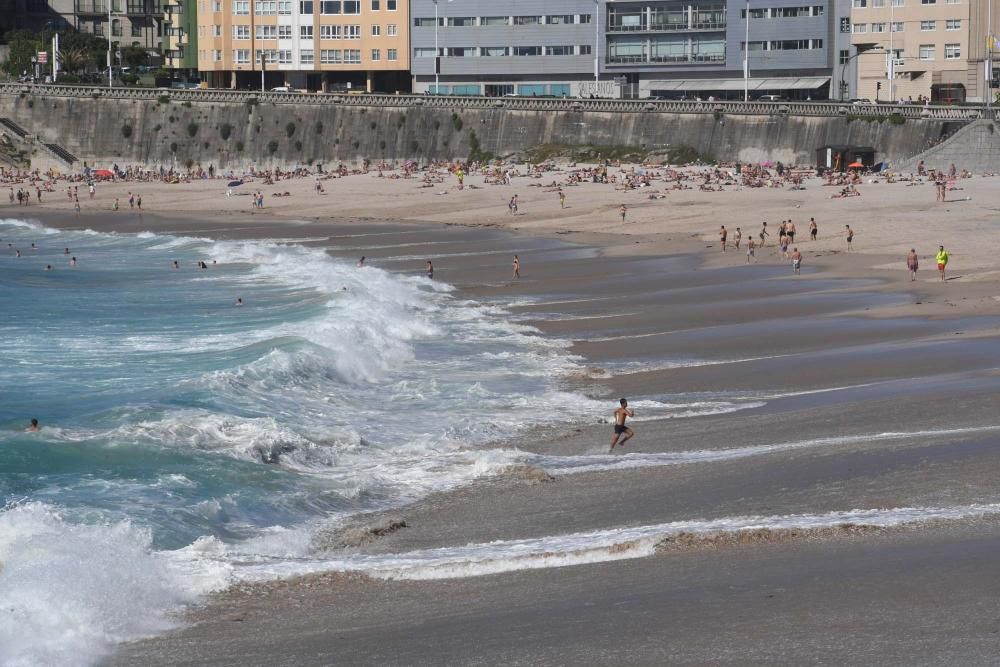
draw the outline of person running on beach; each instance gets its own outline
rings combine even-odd
[[[793,272],[795,275],[799,275],[800,271],[802,256],[800,252],[796,246],[791,255],[792,264],[793,268]]]
[[[615,410],[613,414],[615,419],[614,430],[610,451],[613,451],[617,445],[624,446],[625,442],[634,436],[634,432],[624,424],[628,417],[634,417],[634,411],[628,408],[628,400],[622,397],[619,402],[621,406]],[[618,441],[624,433],[625,437]]]
[[[911,249],[907,257],[907,267],[910,272],[911,278],[911,282],[916,280],[917,272],[919,264],[918,256],[914,248]]]
[[[623,224],[625,223],[627,211],[627,206],[624,204],[622,204],[619,210],[621,218]]]
[[[813,241],[817,240],[818,228],[814,218],[810,218],[809,232],[811,240]]]
[[[941,280],[946,281],[946,267],[950,258],[949,254],[945,249],[943,245],[941,245],[936,255],[937,268],[938,268]]]
[[[848,252],[853,251],[852,241],[853,243],[854,232],[849,224],[845,225],[846,229],[846,236],[847,248]]]
[[[37,432],[40,430],[39,423],[37,418],[32,418],[28,427],[24,428],[26,432]]]
[[[726,252],[727,231],[724,225],[722,225],[719,233],[720,241],[722,252]]]
[[[739,250],[742,237],[742,233],[740,227],[737,227],[734,234],[734,245],[737,250]]]
[[[514,255],[512,266],[513,272],[513,279],[520,279],[520,264],[519,260],[518,255]]]
[[[765,247],[765,238],[769,235],[767,231],[767,222],[762,222],[762,228],[759,234],[760,244],[759,242],[760,247]]]
[[[433,279],[434,273],[434,268],[431,260],[427,260],[426,273],[428,279]]]
[[[746,263],[750,265],[751,260],[755,261],[755,242],[753,238],[749,238],[747,246],[747,258]]]

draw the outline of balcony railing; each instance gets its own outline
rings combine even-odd
[[[609,25],[607,31],[612,33],[623,32],[670,32],[693,31],[724,31],[728,25],[725,21],[719,22],[710,22],[672,23],[656,23],[633,25]]]
[[[109,9],[108,3],[103,0],[75,0],[74,9],[76,14],[96,14],[105,15],[108,13]]]
[[[645,64],[676,63],[702,63],[721,62],[725,61],[725,54],[689,54],[667,55],[654,55],[644,54],[642,55],[624,55],[620,56],[612,55],[608,56],[606,63],[611,65],[622,64]]]

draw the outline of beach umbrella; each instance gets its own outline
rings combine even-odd
[[[113,178],[114,174],[111,170],[103,169],[98,169],[93,172],[93,176],[100,178]]]
[[[244,183],[240,180],[233,180],[235,181],[231,181],[228,183],[228,187],[234,187],[242,185]]]
[[[856,161],[848,165],[849,168],[862,168],[865,166],[860,161]]]

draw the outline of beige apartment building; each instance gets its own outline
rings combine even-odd
[[[198,66],[202,78],[209,86],[255,89],[283,86],[319,91],[343,91],[350,90],[392,92],[409,89],[409,0],[197,0]]]
[[[983,101],[988,85],[986,68],[984,62],[990,52],[987,48],[989,3],[993,2],[992,15],[994,26],[1000,23],[1000,0],[852,0],[851,41],[858,64],[857,96],[881,101],[929,99],[933,102]]]

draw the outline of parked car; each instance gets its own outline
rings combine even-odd
[[[782,95],[768,94],[766,95],[762,95],[758,97],[758,101],[771,102],[781,102],[786,100]]]
[[[852,105],[875,105],[876,103],[870,99],[864,98],[855,98],[848,100],[848,103]]]

